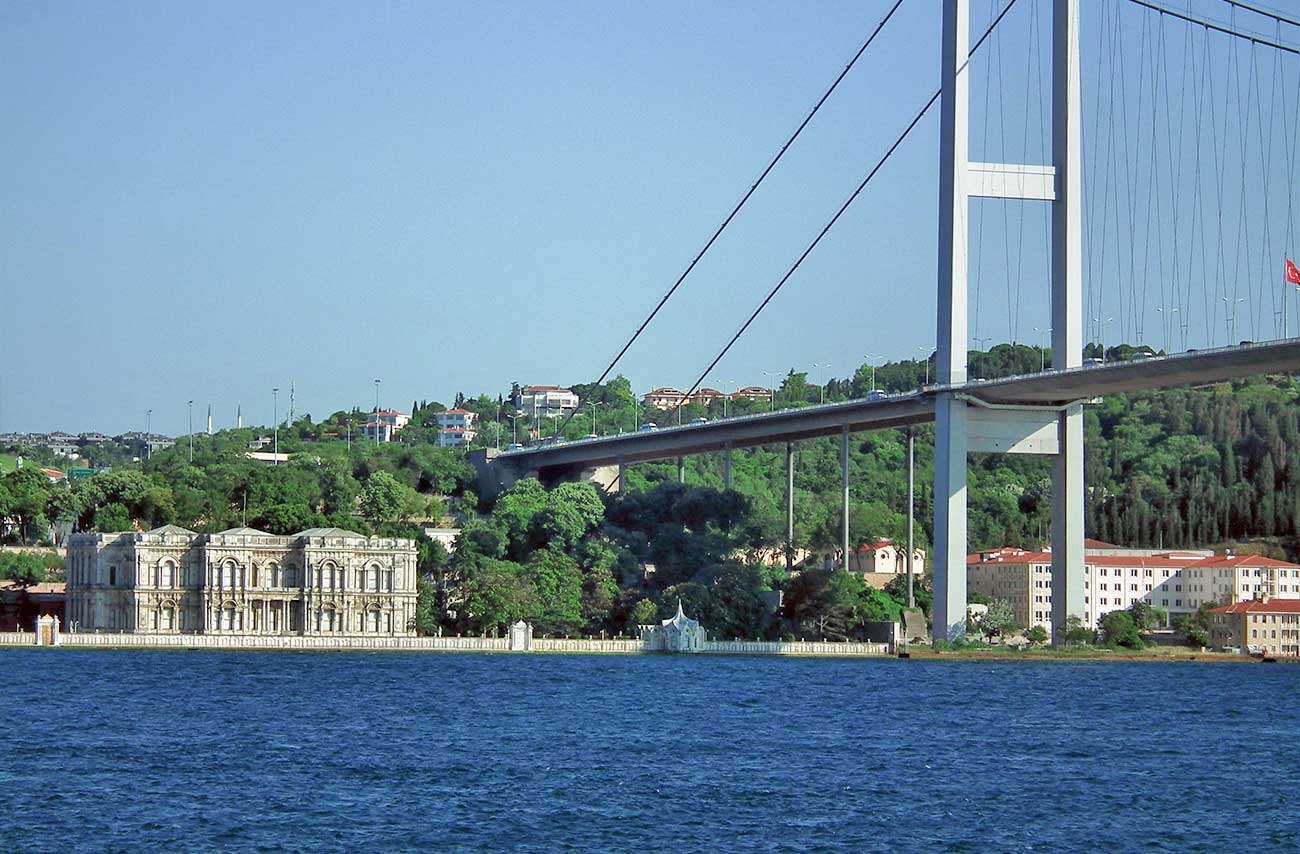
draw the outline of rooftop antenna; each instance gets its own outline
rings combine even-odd
[[[213,420],[211,404],[209,402],[207,409],[207,435],[213,435]]]
[[[237,402],[237,412],[236,429],[242,429],[243,425],[242,420],[242,405]]]

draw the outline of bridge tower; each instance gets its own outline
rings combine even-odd
[[[970,198],[994,198],[1051,203],[1051,318],[1054,369],[1082,365],[1081,160],[1079,42],[1080,0],[1052,0],[1052,165],[1044,166],[970,162],[968,120],[969,0],[944,0],[941,63],[937,382],[962,385],[968,381],[968,217]],[[1058,641],[1068,615],[1084,616],[1083,571],[1083,426],[1082,401],[1062,407],[992,406],[961,392],[944,392],[936,399],[934,637],[956,639],[966,635],[967,461],[968,452],[1052,454],[1052,625]]]

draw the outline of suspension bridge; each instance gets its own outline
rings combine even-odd
[[[987,28],[972,42],[970,0],[944,0],[938,90],[690,388],[693,393],[930,110],[939,103],[936,382],[911,393],[792,409],[659,430],[478,455],[480,488],[489,495],[524,476],[550,482],[583,476],[617,490],[630,464],[683,457],[722,452],[728,487],[732,449],[785,443],[787,542],[793,540],[793,443],[817,437],[841,436],[843,554],[849,553],[849,434],[935,423],[934,620],[936,636],[957,639],[966,632],[967,456],[971,452],[1039,454],[1052,458],[1052,622],[1056,631],[1084,612],[1083,413],[1085,404],[1107,394],[1208,383],[1300,369],[1300,339],[1288,337],[1297,299],[1294,286],[1282,280],[1283,259],[1294,244],[1297,140],[1300,115],[1299,20],[1238,0],[1203,0],[1228,11],[1227,19],[1144,0],[1113,0],[1086,7],[1099,13],[1095,121],[1085,130],[1081,106],[1080,0],[1024,0],[1032,33],[1048,18],[1047,84],[1038,81],[1043,163],[1003,163],[972,160],[970,74],[978,50],[993,43],[999,79],[1003,57],[997,31],[1017,0],[992,6]],[[985,216],[974,215],[982,199],[1001,202],[1008,336],[1015,341],[1027,278],[1022,253],[1011,253],[1012,234],[1023,249],[1027,208],[1040,202],[1047,259],[1052,367],[1040,373],[985,382],[968,377],[968,341],[980,340],[981,304],[991,287],[981,257]],[[603,381],[781,159],[904,0],[897,0],[854,58],[599,378]],[[1085,337],[1104,356],[1107,325],[1118,320],[1120,338],[1142,344],[1154,317],[1167,349],[1176,341],[1186,351],[1116,364],[1085,364]],[[1192,336],[1224,346],[1187,351]],[[1015,230],[1006,203],[1019,203]],[[1288,94],[1288,76],[1294,76],[1294,102]],[[985,144],[992,122],[982,122]]]

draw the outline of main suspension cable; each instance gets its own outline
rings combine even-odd
[[[700,386],[714,368],[766,307],[876,175],[939,98],[943,91],[941,86],[928,100],[840,207],[718,354],[685,393],[674,409],[678,411]],[[1006,5],[968,52],[967,60],[956,70],[959,75],[969,66],[970,60],[1015,4],[1017,0],[1008,0]]]
[[[904,1],[896,0],[850,60],[741,198],[680,275],[622,347],[594,384],[598,386],[605,381],[618,363],[698,264],[768,176],[850,71],[870,46]],[[580,400],[579,405],[572,410],[556,432],[558,436],[581,408],[585,400]]]

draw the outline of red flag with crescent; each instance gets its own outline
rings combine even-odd
[[[1300,285],[1300,271],[1290,259],[1285,259],[1285,279],[1288,284],[1296,285]]]

